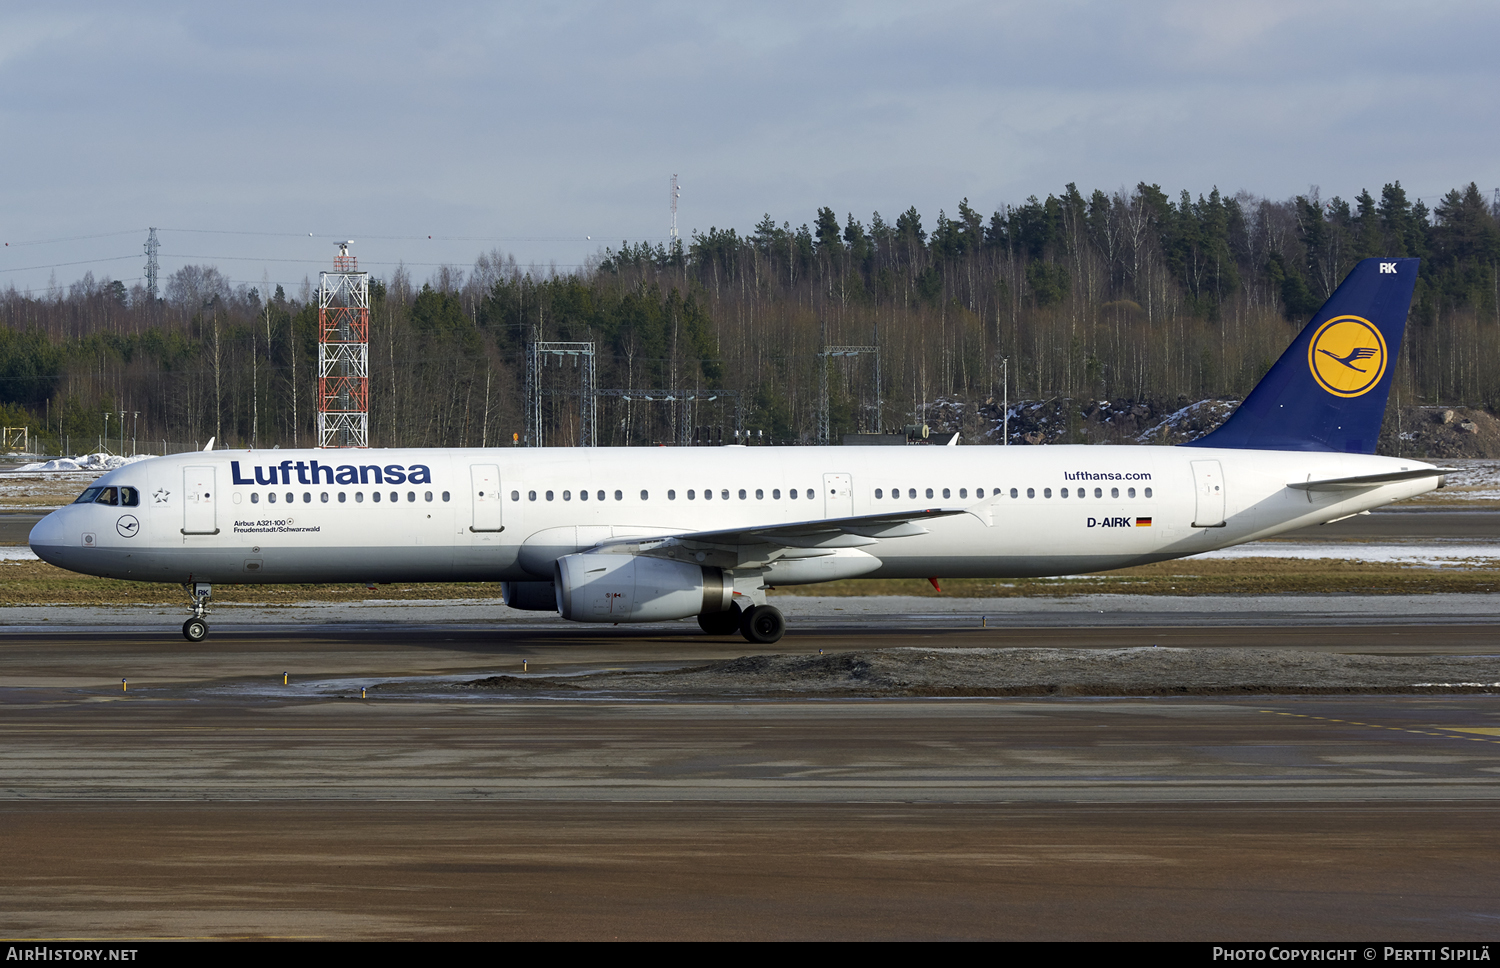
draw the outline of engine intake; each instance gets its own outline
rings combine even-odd
[[[730,610],[733,603],[733,584],[726,582],[721,568],[646,556],[603,553],[578,553],[557,558],[554,571],[557,609],[564,619],[582,622],[608,623],[665,621]]]

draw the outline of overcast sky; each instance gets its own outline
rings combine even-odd
[[[604,245],[667,236],[670,174],[681,175],[680,230],[752,226],[765,214],[801,225],[822,205],[864,220],[917,207],[927,226],[965,197],[983,213],[1076,183],[1086,192],[1155,181],[1170,193],[1244,190],[1279,199],[1319,187],[1344,198],[1399,178],[1410,194],[1429,198],[1474,180],[1488,193],[1500,185],[1500,5],[1489,3],[1130,2],[696,3],[407,4],[6,4],[0,7],[0,251],[0,287],[45,288],[52,273],[65,285],[88,270],[132,283],[141,277],[146,226],[160,226],[163,277],[186,262],[215,264],[236,282],[295,284],[329,265],[335,238],[352,238],[363,266],[383,276],[400,260],[421,280],[440,262],[469,266],[478,252],[499,247],[526,263],[576,265]]]

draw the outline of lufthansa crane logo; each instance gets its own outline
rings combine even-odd
[[[1334,395],[1347,398],[1360,396],[1376,386],[1384,375],[1388,358],[1386,343],[1378,328],[1367,320],[1357,316],[1345,315],[1329,320],[1318,329],[1309,344],[1309,367],[1315,379],[1322,388]]]

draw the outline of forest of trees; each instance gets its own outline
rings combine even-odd
[[[1248,195],[1171,196],[1155,185],[1085,195],[1070,183],[1061,193],[981,215],[965,200],[927,225],[915,209],[865,220],[824,207],[799,227],[767,215],[748,232],[714,227],[673,246],[623,243],[574,273],[527,270],[498,252],[481,255],[471,268],[444,267],[420,284],[401,268],[371,283],[371,444],[375,446],[494,446],[525,434],[524,363],[528,340],[585,340],[596,344],[599,388],[694,392],[696,405],[608,396],[599,402],[598,441],[602,446],[683,441],[685,426],[714,428],[728,441],[737,425],[775,443],[815,441],[825,373],[832,435],[876,428],[874,357],[824,358],[826,345],[879,345],[879,423],[887,430],[932,419],[936,403],[964,416],[972,440],[977,405],[1001,393],[1002,360],[1009,360],[1010,398],[1172,401],[1243,395],[1260,377],[1356,261],[1369,256],[1419,256],[1423,260],[1395,389],[1403,402],[1500,408],[1500,211],[1474,184],[1448,192],[1430,208],[1393,183],[1347,200],[1310,193],[1280,202]],[[27,426],[54,451],[66,435],[77,452],[93,447],[107,412],[137,412],[142,451],[149,441],[270,447],[314,443],[317,298],[308,282],[295,295],[232,282],[212,266],[187,266],[172,275],[160,297],[91,275],[41,295],[0,291],[0,426]],[[543,442],[568,445],[577,439],[576,397],[548,396]],[[542,383],[555,391],[576,386],[576,374],[553,362]]]

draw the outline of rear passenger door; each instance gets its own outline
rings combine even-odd
[[[1191,527],[1200,528],[1225,527],[1225,496],[1223,475],[1220,462],[1216,460],[1191,461],[1195,485],[1195,516]]]

